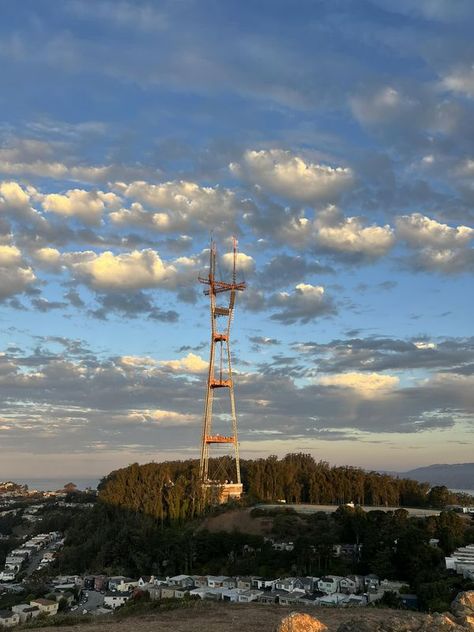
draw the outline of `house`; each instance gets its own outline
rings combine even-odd
[[[227,577],[223,582],[223,588],[230,589],[237,588],[237,581],[236,579],[231,577]]]
[[[207,581],[208,579],[208,586],[211,588],[222,588],[225,581],[229,580],[230,578],[226,576],[208,576]]]
[[[99,592],[105,589],[107,578],[105,575],[99,575],[95,577],[94,584],[94,590]]]
[[[279,597],[279,601],[280,605],[293,605],[298,602],[299,604],[302,594],[297,592],[293,592],[291,593],[286,593],[286,594]]]
[[[138,581],[138,585],[140,588],[149,584],[151,584],[154,582],[155,578],[154,576],[150,576],[144,575],[146,576],[141,576]]]
[[[174,591],[174,597],[178,599],[182,599],[189,594],[189,589],[187,588],[183,588],[177,587]]]
[[[418,609],[418,599],[417,595],[413,594],[400,594],[400,598],[401,602],[405,608],[414,610]]]
[[[104,607],[110,608],[114,610],[119,607],[125,604],[131,597],[131,593],[128,592],[124,593],[110,591],[106,591],[104,598]]]
[[[348,596],[340,594],[335,592],[331,594],[325,595],[319,598],[319,605],[324,606],[331,606],[333,607],[341,605],[346,604],[349,598]]]
[[[241,588],[242,589],[247,590],[251,589],[252,585],[252,581],[250,577],[241,577],[237,578],[237,588]]]
[[[380,584],[380,580],[378,576],[374,574],[369,574],[364,577],[364,581],[365,589],[368,591],[372,590],[377,590]]]
[[[252,577],[251,580],[251,587],[255,589],[263,590],[266,589],[271,589],[274,587],[276,580],[272,580],[266,579],[259,577]]]
[[[109,591],[112,591],[117,590],[117,587],[122,581],[128,579],[124,576],[115,576],[108,579],[108,587]]]
[[[360,584],[356,576],[348,576],[342,578],[339,583],[339,589],[341,593],[348,594],[353,594],[357,592],[360,588]]]
[[[319,605],[319,601],[321,597],[325,596],[326,595],[322,592],[317,590],[309,594],[302,595],[299,599],[298,603],[306,605]]]
[[[385,579],[380,582],[380,590],[384,591],[391,591],[399,594],[402,587],[407,585],[407,582],[403,582],[394,580],[389,580]]]
[[[40,614],[39,606],[32,606],[28,604],[19,604],[12,606],[12,612],[17,613],[20,619],[20,623],[26,622],[36,617]]]
[[[196,588],[202,588],[207,587],[207,577],[205,576],[192,576],[193,581]]]
[[[342,577],[329,575],[330,576],[324,576],[319,579],[317,583],[317,587],[319,590],[328,594],[332,594],[338,592],[341,578]]]
[[[293,551],[294,549],[294,544],[291,540],[290,542],[285,542],[273,543],[272,546],[273,550],[282,551]]]
[[[7,628],[13,627],[19,624],[20,620],[20,617],[18,613],[13,612],[9,610],[0,610],[0,627]]]
[[[239,594],[238,598],[238,602],[241,603],[249,603],[253,601],[257,601],[260,596],[261,596],[261,592],[257,590],[245,590]]]
[[[130,578],[125,578],[117,585],[116,590],[120,592],[130,592],[134,587],[135,589],[138,585],[138,580],[134,580]]]
[[[289,592],[297,591],[304,592],[303,583],[300,578],[294,577],[285,578],[276,580],[274,585],[277,590],[283,590]]]
[[[260,603],[269,604],[273,604],[277,603],[279,594],[277,591],[270,591],[272,592],[261,593],[261,594],[258,600]]]
[[[195,584],[194,585],[194,580],[191,576],[185,575],[179,575],[167,578],[167,582],[169,586],[173,587],[186,588],[193,588]]]
[[[42,598],[38,598],[29,602],[31,606],[37,606],[39,609],[41,614],[45,614],[48,616],[53,616],[57,614],[59,605],[58,602]]]
[[[151,584],[145,588],[149,594],[150,595],[150,599],[153,601],[161,599],[161,588],[162,587]]]
[[[229,589],[224,589],[220,592],[222,592],[222,600],[226,602],[238,603],[239,599],[239,595],[241,594],[242,590],[243,589],[233,588],[227,588]]]
[[[161,599],[170,599],[175,597],[175,587],[171,586],[163,585],[161,587]]]

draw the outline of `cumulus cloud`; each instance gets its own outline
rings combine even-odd
[[[252,272],[255,268],[255,260],[250,256],[242,252],[236,252],[236,268],[237,272],[241,272],[246,273]],[[234,256],[233,252],[229,252],[222,255],[222,261],[226,269],[230,270],[233,266]]]
[[[32,268],[26,264],[23,260],[21,251],[14,245],[0,245],[0,300],[19,294],[30,288],[36,278]]]
[[[341,388],[349,388],[355,390],[363,397],[373,397],[394,389],[399,384],[399,377],[377,373],[373,373],[350,372],[324,376],[318,379],[319,383],[325,386],[331,386]]]
[[[170,410],[155,409],[153,410],[141,410],[133,411],[128,414],[128,418],[134,421],[145,423],[153,423],[162,426],[169,426],[178,427],[184,424],[190,424],[195,423],[199,419],[196,415],[181,413]]]
[[[474,65],[468,66],[460,66],[453,68],[447,73],[444,76],[441,82],[441,87],[446,90],[463,94],[470,97],[474,96]]]
[[[110,216],[113,221],[118,224],[133,224],[147,226],[161,232],[185,231],[202,230],[209,231],[209,227],[213,225],[219,228],[233,231],[237,230],[236,215],[239,206],[234,193],[227,189],[222,189],[218,187],[203,187],[194,182],[184,181],[175,181],[158,184],[151,184],[145,181],[135,181],[129,184],[116,183],[115,188],[124,196],[135,201],[129,207],[113,212]]]
[[[42,205],[45,211],[55,213],[67,217],[75,217],[89,224],[99,224],[106,207],[118,207],[120,200],[113,192],[93,191],[88,191],[81,189],[72,189],[63,194],[50,194],[43,196]]]
[[[416,254],[408,263],[415,268],[449,273],[462,272],[473,269],[474,263],[474,251],[469,245],[474,238],[474,229],[470,227],[461,225],[456,227],[452,227],[429,218],[419,213],[398,217],[396,221],[396,226],[398,238],[404,241],[410,247],[417,250]]]
[[[207,371],[208,367],[208,362],[204,361],[199,355],[189,352],[186,356],[178,360],[159,361],[159,365],[177,373],[185,373],[198,374]]]
[[[135,250],[129,253],[115,254],[109,251],[98,254],[90,252],[67,254],[63,256],[64,263],[69,266],[75,276],[94,289],[111,291],[118,290],[123,291],[168,286],[176,274],[176,268],[172,265],[168,264],[161,259],[158,253],[150,249],[139,251]]]
[[[316,286],[305,283],[301,283],[295,286],[293,292],[281,292],[272,296],[269,301],[269,306],[279,308],[278,311],[272,314],[271,318],[284,324],[292,324],[296,322],[307,323],[319,317],[335,314],[337,310],[332,299],[325,294],[325,289],[321,286]]]
[[[271,192],[295,201],[307,203],[312,203],[335,200],[339,195],[353,184],[354,178],[352,170],[347,167],[334,167],[308,162],[301,157],[279,148],[269,150],[247,150],[244,154],[240,163],[231,163],[230,168],[233,173]]]
[[[362,218],[356,217],[345,217],[337,207],[330,205],[320,212],[316,214],[312,220],[306,217],[294,217],[282,228],[281,235],[283,240],[299,248],[305,247],[319,250],[336,256],[340,256],[351,259],[375,259],[384,255],[391,249],[395,242],[395,238],[393,230],[390,226],[366,225]]]

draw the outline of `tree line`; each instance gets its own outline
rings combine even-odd
[[[280,459],[276,456],[240,461],[246,503],[283,501],[289,503],[331,504],[340,505],[351,502],[356,505],[406,507],[435,507],[440,508],[460,500],[458,496],[449,492],[445,487],[430,488],[430,484],[349,466],[331,466],[325,461],[316,461],[310,454],[292,453]],[[203,489],[199,476],[199,464],[197,460],[184,460],[141,465],[135,464],[112,472],[102,480],[99,486],[99,500],[107,504],[147,514],[164,523],[184,522],[202,516],[208,510],[214,499]],[[222,481],[231,480],[233,463],[229,457],[211,460],[211,471],[220,471]]]

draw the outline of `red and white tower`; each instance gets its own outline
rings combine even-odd
[[[208,286],[203,292],[210,298],[211,343],[201,442],[200,474],[204,487],[219,487],[221,502],[231,497],[240,498],[242,491],[240,469],[238,435],[230,345],[230,330],[235,306],[236,292],[245,290],[246,282],[236,282],[237,243],[234,237],[232,259],[232,281],[228,282],[216,279],[216,267],[217,253],[215,241],[211,241],[210,252],[209,273],[207,277],[199,277],[199,281]],[[235,473],[230,481],[216,471],[209,472],[209,462],[211,446],[227,446],[233,446],[233,454]],[[213,430],[213,406],[217,399],[221,405],[226,402],[227,413],[219,415],[219,422],[227,425],[226,434],[216,434]]]

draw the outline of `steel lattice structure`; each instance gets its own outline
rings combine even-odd
[[[235,306],[236,292],[244,290],[246,286],[245,282],[236,282],[237,243],[233,239],[233,250],[232,281],[228,282],[216,279],[216,267],[217,251],[215,242],[211,240],[210,251],[209,273],[207,277],[199,277],[199,281],[208,286],[203,292],[210,300],[211,339],[209,363],[201,442],[200,475],[203,485],[210,486],[217,484],[221,487],[221,500],[230,497],[240,497],[242,490],[240,470],[237,420],[235,402],[230,345],[230,331]],[[234,448],[235,470],[235,482],[231,483],[217,480],[210,480],[209,471],[209,457],[211,445],[231,444]],[[226,389],[229,397],[231,433],[227,436],[213,433],[213,406],[216,389]]]

